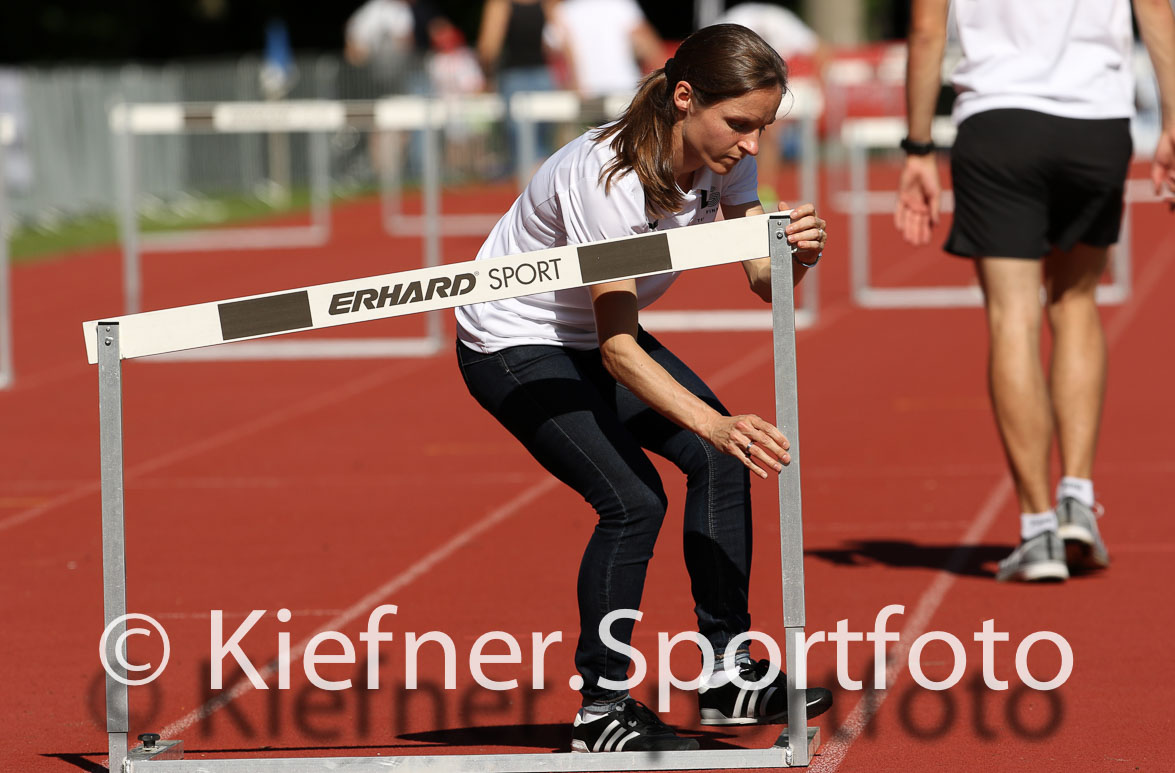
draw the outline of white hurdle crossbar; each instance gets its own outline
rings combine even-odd
[[[110,121],[120,171],[119,204],[123,259],[124,308],[130,315],[142,310],[141,254],[145,250],[198,250],[316,246],[326,243],[330,230],[330,183],[327,133],[352,125],[371,129],[381,115],[390,115],[386,105],[370,101],[343,102],[316,100],[278,102],[123,104],[112,107]],[[178,232],[149,239],[139,234],[135,205],[136,177],[134,138],[140,135],[178,134],[184,132],[254,133],[265,132],[304,132],[311,137],[311,224],[304,226],[271,227],[238,227]],[[443,322],[437,314],[427,315],[425,331],[422,336],[255,342],[212,350],[174,353],[168,359],[206,359],[227,360],[422,357],[436,355],[443,347]],[[423,266],[440,265],[440,234],[434,227],[425,232]]]
[[[0,390],[8,387],[14,382],[11,273],[8,239],[9,215],[7,201],[5,161],[5,146],[15,142],[15,122],[11,115],[0,114]]]
[[[266,771],[298,773],[325,769],[372,773],[400,765],[444,773],[462,772],[667,770],[805,767],[819,746],[819,728],[808,727],[804,692],[796,689],[794,679],[803,650],[805,618],[794,303],[791,249],[785,237],[786,212],[479,261],[474,261],[82,323],[89,362],[98,364],[101,456],[104,614],[110,634],[107,638],[106,714],[111,771],[164,773]],[[125,653],[116,650],[126,630],[121,360],[335,325],[348,324],[546,291],[735,262],[771,255],[777,424],[791,440],[791,462],[779,476],[783,595],[789,717],[804,733],[783,732],[771,748],[592,754],[429,755],[387,758],[182,759],[182,741],[164,741],[129,749],[128,691]],[[534,277],[529,284],[503,282],[506,275]]]
[[[896,202],[896,192],[870,191],[868,180],[869,151],[873,149],[895,149],[906,133],[906,122],[899,117],[847,119],[842,126],[842,142],[847,147],[850,173],[850,192],[837,198],[837,208],[850,213],[850,281],[852,298],[860,306],[868,308],[945,308],[982,306],[982,293],[977,285],[877,287],[871,284],[869,221],[871,215],[892,213]],[[1123,303],[1129,298],[1131,285],[1130,211],[1128,204],[1124,210],[1120,241],[1112,251],[1110,265],[1111,282],[1097,286],[1097,301],[1103,304]],[[955,127],[948,118],[935,118],[932,127],[932,137],[938,147],[950,147],[955,140]],[[944,202],[944,212],[953,210],[953,198],[948,196]],[[1127,202],[1132,201],[1131,188],[1127,189]]]

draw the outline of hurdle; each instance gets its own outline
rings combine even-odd
[[[396,109],[373,101],[336,102],[317,100],[279,102],[119,104],[112,107],[109,118],[115,145],[119,183],[120,236],[123,248],[124,310],[132,314],[142,310],[142,283],[141,254],[147,250],[181,251],[321,246],[328,240],[330,231],[329,152],[326,133],[351,125],[370,129]],[[178,232],[149,238],[139,235],[135,205],[136,189],[135,137],[145,135],[173,135],[185,132],[224,133],[302,132],[310,135],[312,193],[311,224],[303,226],[273,227],[241,227]],[[426,332],[421,336],[239,343],[217,350],[178,352],[169,359],[228,359],[235,360],[344,358],[431,357],[443,348],[443,324],[437,313],[426,316]],[[440,233],[433,227],[425,232],[423,265],[440,265]],[[425,218],[434,223],[439,215],[439,210],[426,205]]]
[[[422,131],[422,196],[427,211],[430,203],[437,216],[405,214],[402,204],[403,181],[398,164],[388,164],[380,173],[380,196],[384,228],[392,235],[427,235],[435,220],[446,234],[461,236],[486,236],[500,218],[502,213],[446,214],[439,212],[440,151],[444,130],[448,125],[465,121],[503,121],[507,114],[507,104],[499,94],[467,95],[458,99],[444,99],[415,96],[389,97],[378,102],[376,126],[385,156],[395,155],[389,131]],[[618,117],[631,99],[631,93],[586,99],[571,91],[545,91],[541,92],[519,92],[512,95],[508,108],[519,125],[522,151],[514,161],[517,189],[522,190],[529,181],[531,170],[538,164],[537,124],[545,123],[603,122]]]
[[[620,93],[588,98],[584,98],[572,91],[532,91],[515,93],[511,97],[509,108],[511,116],[518,124],[520,152],[516,161],[516,176],[519,189],[523,189],[529,180],[531,170],[540,162],[538,142],[538,125],[545,123],[586,123],[599,124],[619,118],[632,99],[633,93]]]
[[[876,287],[871,284],[869,217],[876,214],[893,214],[898,195],[893,191],[870,191],[868,185],[868,153],[874,149],[895,150],[906,133],[906,121],[901,118],[863,118],[846,120],[842,126],[841,138],[848,151],[851,190],[835,198],[837,208],[850,214],[850,274],[851,294],[855,303],[866,308],[949,308],[982,306],[983,297],[978,285],[906,287]],[[1097,286],[1096,300],[1102,304],[1124,303],[1131,293],[1130,225],[1129,205],[1124,208],[1120,243],[1111,251],[1110,270],[1111,282]],[[955,138],[955,128],[950,119],[939,117],[932,122],[932,139],[938,147],[951,147]],[[943,212],[953,211],[953,197],[947,195],[943,204]],[[1126,204],[1136,199],[1137,187],[1128,186]]]
[[[501,213],[445,214],[440,212],[440,149],[445,127],[457,121],[500,121],[506,118],[507,104],[498,94],[468,95],[459,99],[442,99],[413,96],[393,97],[381,100],[376,122],[385,156],[393,155],[393,145],[387,131],[422,131],[422,195],[425,207],[438,213],[439,226],[446,234],[458,236],[486,236],[501,217]],[[519,92],[511,96],[509,111],[519,123],[522,151],[514,161],[517,189],[522,190],[529,181],[531,172],[538,162],[537,125],[543,123],[603,122],[618,117],[631,99],[632,94],[617,94],[599,98],[585,99],[571,91],[546,91],[542,92]],[[388,233],[395,235],[428,235],[433,223],[428,214],[412,215],[404,213],[402,203],[402,177],[398,164],[390,164],[380,171],[380,192],[383,223]]]
[[[423,235],[430,244],[432,239],[439,239],[438,229],[452,236],[487,236],[502,213],[462,214],[446,214],[441,211],[440,197],[441,183],[441,152],[445,127],[455,122],[470,121],[501,121],[505,114],[505,103],[498,94],[468,95],[459,99],[444,99],[419,96],[397,96],[377,100],[374,119],[376,134],[372,140],[381,144],[385,158],[400,155],[395,152],[390,131],[420,131],[422,135],[422,152],[421,187],[423,210],[421,215],[404,214],[402,203],[402,176],[398,163],[385,164],[380,170],[380,196],[382,221],[385,231],[392,235]]]
[[[157,252],[284,248],[325,245],[330,231],[329,153],[325,132],[340,129],[345,122],[343,104],[312,100],[282,102],[113,104],[108,114],[119,186],[120,238],[123,245],[125,306],[128,314],[141,310],[140,253]],[[310,136],[311,223],[301,226],[275,227],[235,227],[200,230],[181,230],[158,234],[140,234],[135,204],[137,189],[136,137],[146,135],[177,135],[185,133],[230,134],[290,133],[304,132]]]
[[[777,213],[477,261],[471,261],[82,323],[89,363],[98,365],[102,510],[103,571],[106,680],[106,719],[111,771],[164,773],[248,771],[280,771],[284,773],[329,769],[366,773],[403,765],[447,773],[470,770],[484,772],[667,770],[806,767],[820,744],[819,728],[808,727],[805,693],[795,687],[795,675],[804,672],[805,617],[801,502],[792,251],[786,239],[787,213]],[[122,426],[122,360],[295,332],[451,308],[460,305],[730,263],[767,256],[772,260],[774,383],[778,426],[790,438],[792,462],[778,476],[788,706],[791,725],[770,748],[588,754],[558,753],[431,756],[184,760],[181,739],[160,740],[156,734],[142,734],[143,745],[129,749],[126,604],[124,468]],[[536,273],[536,282],[521,289],[492,283],[493,272],[512,268],[515,275],[527,265]]]
[[[5,172],[5,146],[15,142],[15,120],[7,114],[0,114],[0,389],[4,389],[12,385],[14,379],[11,292],[11,276],[8,246],[8,211]]]

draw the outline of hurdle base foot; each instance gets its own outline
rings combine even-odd
[[[159,740],[151,748],[147,748],[141,744],[128,751],[127,759],[132,762],[140,762],[154,760],[183,760],[183,740]]]
[[[144,771],[156,773],[307,773],[326,770],[345,771],[349,773],[386,773],[390,769],[402,768],[429,773],[558,773],[706,770],[752,769],[776,769],[794,766],[788,748],[777,745],[764,749],[721,749],[651,752],[613,752],[597,754],[580,754],[565,752],[539,753],[430,755],[413,755],[393,757],[239,758],[166,759],[159,757],[146,758],[135,756],[143,750],[138,746],[129,756],[125,770],[129,773]],[[819,728],[808,727],[809,758],[819,746]],[[787,731],[780,738],[780,743],[787,743]]]
[[[808,751],[808,757],[809,761],[817,755],[821,744],[820,728],[812,726],[807,727]],[[784,749],[785,765],[789,767],[798,766],[793,763],[789,747],[790,745],[790,727],[782,732],[775,743],[773,748]]]

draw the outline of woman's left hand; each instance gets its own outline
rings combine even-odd
[[[795,259],[804,263],[812,263],[823,250],[827,241],[826,222],[817,215],[814,205],[809,202],[792,207],[791,222],[787,228],[788,240],[796,249]]]

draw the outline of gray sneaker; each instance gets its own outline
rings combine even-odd
[[[1062,581],[1068,579],[1069,573],[1064,556],[1063,542],[1055,531],[1048,531],[1022,542],[1009,556],[1000,562],[996,579],[1000,581]]]
[[[1109,563],[1108,552],[1100,535],[1096,522],[1101,510],[1100,506],[1095,510],[1072,498],[1064,498],[1055,507],[1059,525],[1058,534],[1063,541],[1068,566],[1075,569],[1098,569],[1107,567]]]

